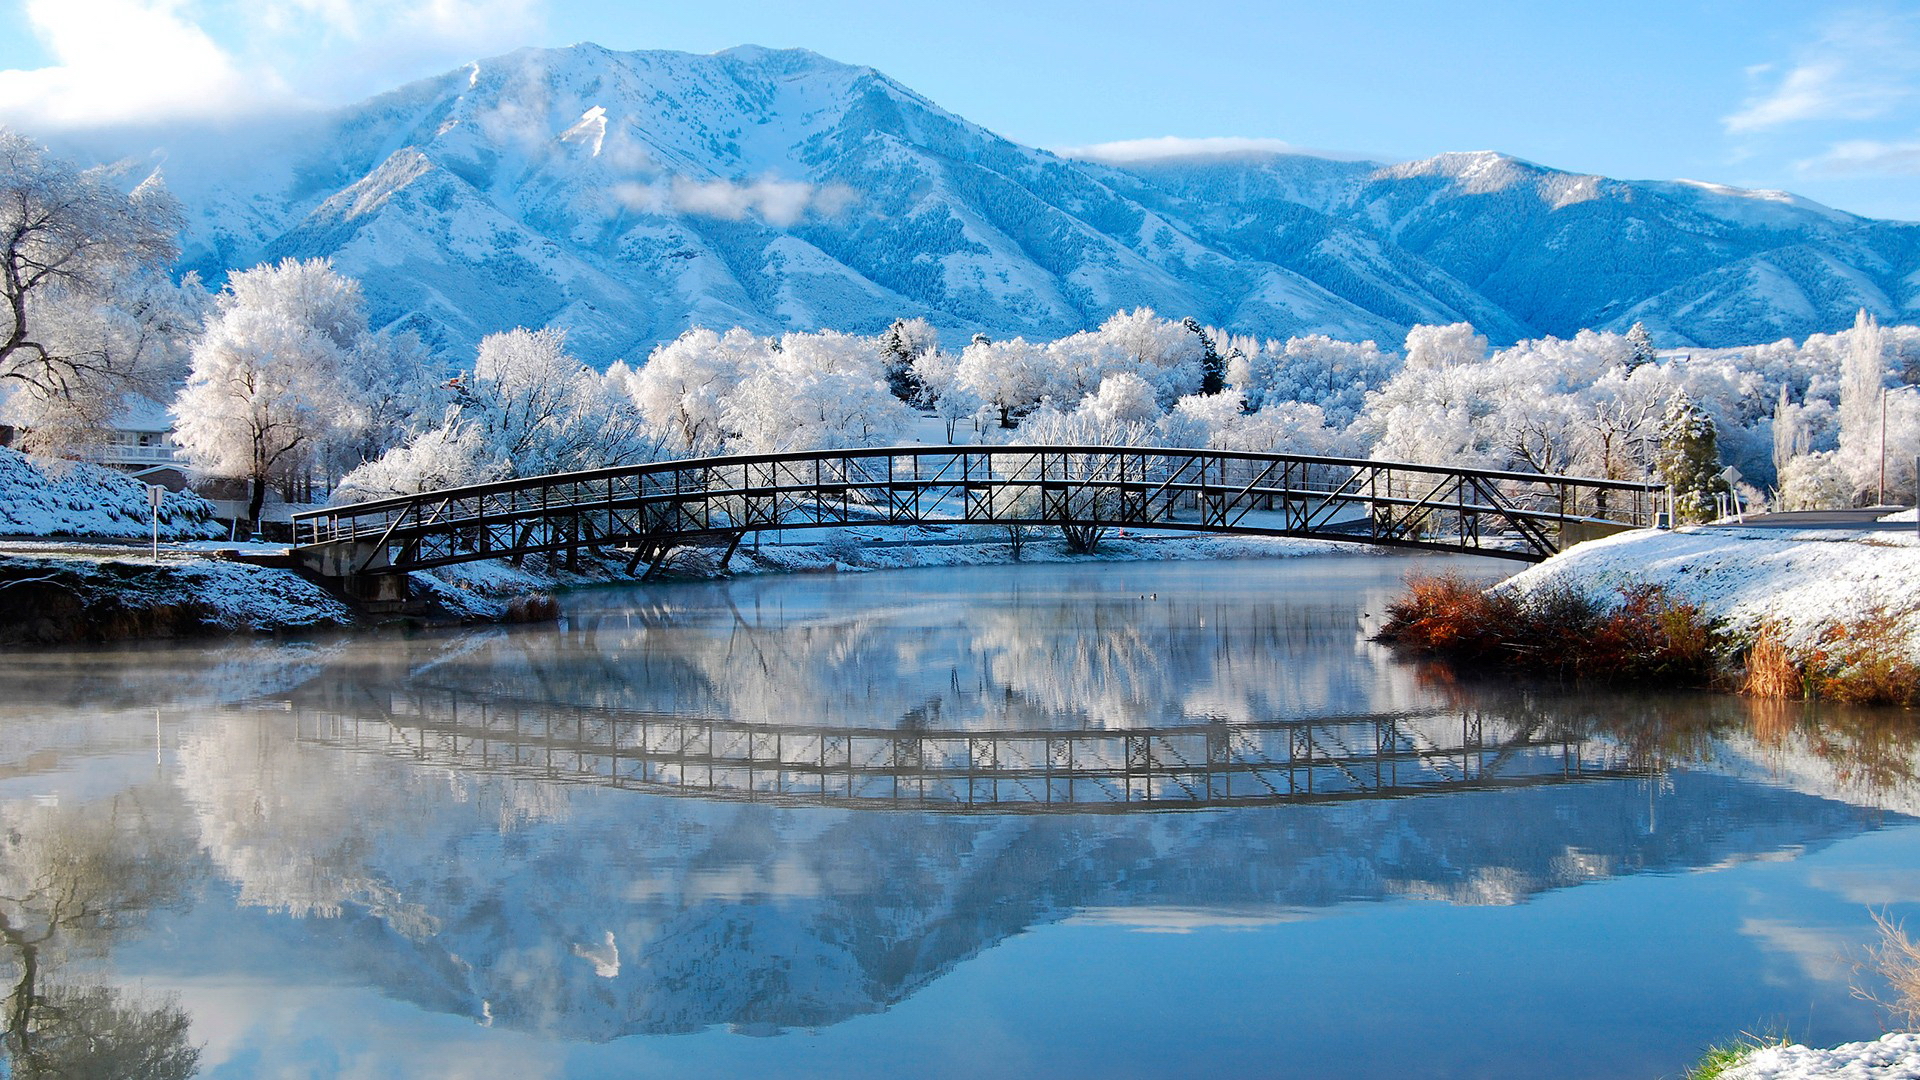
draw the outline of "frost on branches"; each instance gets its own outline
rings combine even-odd
[[[196,282],[175,286],[165,274],[176,255],[182,220],[177,203],[152,179],[125,195],[105,169],[78,170],[18,134],[0,128],[0,286],[7,314],[0,316],[0,398],[7,398],[7,420],[28,430],[24,445],[35,451],[60,452],[100,439],[128,394],[164,400],[182,369],[182,347],[199,320]]]
[[[634,375],[621,364],[602,375],[566,352],[564,331],[518,329],[488,336],[479,345],[473,369],[448,382],[453,399],[436,424],[424,428],[402,445],[348,473],[335,491],[335,502],[382,497],[486,482],[655,460],[669,440],[648,424],[626,391]]]
[[[268,486],[277,481],[289,481],[384,448],[392,431],[395,400],[419,398],[425,367],[413,346],[369,333],[358,284],[334,272],[325,260],[288,261],[235,274],[216,303],[215,313],[192,350],[191,371],[175,402],[176,438],[197,470],[216,476],[245,479],[249,485],[248,520],[258,521]]]

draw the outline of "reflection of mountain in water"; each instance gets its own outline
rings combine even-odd
[[[168,719],[178,784],[157,784],[142,746],[154,720],[129,711],[81,724],[88,700],[39,709],[59,766],[95,750],[179,802],[156,814],[198,875],[212,870],[233,888],[206,888],[194,913],[162,916],[182,952],[239,972],[335,974],[429,1008],[565,1037],[595,1039],[732,1024],[755,1030],[825,1025],[888,1007],[1003,939],[1064,918],[1179,926],[1289,919],[1344,904],[1425,898],[1461,903],[1521,903],[1546,890],[1624,875],[1698,868],[1821,846],[1901,818],[1839,801],[1810,781],[1799,792],[1683,764],[1714,761],[1746,726],[1745,706],[1726,698],[1627,699],[1435,689],[1381,656],[1356,632],[1355,601],[1373,610],[1400,572],[1366,560],[1323,560],[1276,588],[1272,564],[1153,569],[1137,589],[1125,567],[1019,569],[901,579],[884,575],[648,590],[639,608],[572,612],[567,628],[357,641],[327,654],[297,653],[312,679],[266,683],[252,707]],[[1223,802],[1186,797],[1222,760],[1268,804],[1174,813],[1002,813],[929,813],[935,797],[876,812],[850,795],[763,801],[782,780],[726,773],[726,798],[669,798],[605,785],[684,791],[691,769],[764,765],[770,737],[779,761],[835,752],[875,782],[941,767],[962,776],[1014,762],[1020,785],[1091,764],[1096,792],[1141,779],[1154,804]],[[1287,803],[1279,789],[1303,774],[1350,801]],[[176,657],[152,676],[167,701],[197,661]],[[99,693],[117,711],[142,698],[132,672]],[[233,675],[210,668],[204,700],[230,700]],[[1905,729],[1880,757],[1912,764],[1912,730]],[[0,785],[0,811],[35,797]],[[905,761],[857,752],[915,746]],[[6,760],[24,783],[41,765]],[[1798,745],[1782,729],[1766,745]]]
[[[218,866],[241,883],[242,901],[299,914],[344,914],[335,961],[426,1007],[490,1015],[496,1022],[589,1039],[727,1025],[819,1027],[899,1001],[966,958],[1037,925],[1090,910],[1117,921],[1267,920],[1340,904],[1414,896],[1468,903],[1519,903],[1544,890],[1624,874],[1685,869],[1821,845],[1872,827],[1878,819],[1846,805],[1704,773],[1672,771],[1654,780],[1620,780],[1396,800],[1145,815],[965,816],[657,798],[625,791],[579,788],[295,742],[282,718],[238,719],[194,734],[185,751],[186,778]]]

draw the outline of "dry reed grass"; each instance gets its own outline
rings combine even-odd
[[[1852,988],[1855,996],[1874,1003],[1888,1010],[1898,1024],[1907,1028],[1920,1027],[1920,944],[1905,934],[1903,923],[1895,923],[1883,912],[1870,912],[1879,933],[1879,941],[1867,947],[1865,962],[1857,967],[1870,967],[1887,981],[1891,1000],[1884,1000],[1878,993],[1856,985]]]
[[[1741,693],[1763,699],[1793,699],[1805,697],[1807,687],[1805,672],[1786,647],[1776,626],[1768,624],[1762,626],[1747,656],[1746,674],[1741,686]]]
[[[543,592],[514,598],[508,603],[504,618],[507,623],[529,623],[553,621],[558,618],[560,607],[554,597]]]

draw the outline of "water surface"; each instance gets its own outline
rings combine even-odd
[[[1850,990],[1878,986],[1850,963],[1873,937],[1869,910],[1912,913],[1920,890],[1915,733],[1908,714],[1804,710],[1713,696],[1469,685],[1398,659],[1366,639],[1414,559],[1329,557],[1213,564],[1026,566],[773,578],[574,593],[562,626],[29,654],[0,658],[0,954],[14,1071],[93,1045],[136,1057],[199,1047],[200,1076],[1062,1075],[1077,1076],[1677,1075],[1705,1046],[1746,1029],[1829,1043],[1877,1035],[1882,1016]],[[1506,568],[1463,558],[1448,565],[1491,576]]]

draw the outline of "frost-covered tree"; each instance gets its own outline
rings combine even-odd
[[[472,376],[457,406],[458,418],[475,424],[487,453],[504,479],[635,463],[648,459],[656,446],[641,417],[622,392],[625,372],[617,369],[609,379],[566,352],[566,331],[554,328],[532,330],[522,328],[489,335],[479,344]]]
[[[626,391],[632,374],[618,363],[603,376],[567,353],[564,330],[523,328],[491,335],[481,341],[472,370],[453,379],[454,400],[438,425],[419,432],[405,444],[355,470],[342,480],[335,492],[336,501],[411,493],[453,486],[643,462],[657,458],[668,437],[648,426]]]
[[[0,128],[0,301],[0,386],[12,386],[27,399],[22,404],[50,444],[69,441],[104,426],[129,392],[160,399],[180,373],[177,342],[192,332],[195,303],[176,294],[164,271],[177,255],[182,219],[177,204],[153,178],[126,195],[105,169],[78,170],[23,136]]]
[[[1380,389],[1401,367],[1399,359],[1381,351],[1372,340],[1349,344],[1320,334],[1291,338],[1284,344],[1268,343],[1262,362],[1248,372],[1255,385],[1241,384],[1251,408],[1260,409],[1270,402],[1301,402],[1319,405],[1333,424],[1344,426],[1357,418],[1368,392]]]
[[[728,398],[748,372],[766,364],[773,353],[769,342],[737,327],[722,335],[704,328],[692,328],[673,341],[657,347],[642,366],[625,379],[627,390],[647,423],[667,434],[681,456],[697,456],[719,452],[725,435],[723,419]]]
[[[1161,411],[1156,402],[1153,387],[1138,375],[1125,372],[1109,376],[1102,382],[1096,392],[1084,398],[1079,407],[1099,425],[1149,424],[1160,417]]]
[[[1488,379],[1490,370],[1479,365],[1416,367],[1410,364],[1378,391],[1368,395],[1363,425],[1375,435],[1372,456],[1383,460],[1476,467],[1496,467],[1505,463],[1505,448],[1497,428],[1487,422],[1499,409]]]
[[[1226,388],[1226,361],[1218,351],[1214,337],[1193,318],[1189,316],[1182,321],[1183,327],[1198,338],[1202,349],[1200,361],[1202,376],[1199,393],[1208,396],[1217,395]]]
[[[1416,369],[1442,369],[1476,363],[1487,357],[1488,339],[1477,333],[1470,323],[1460,322],[1446,325],[1418,325],[1411,328],[1405,340],[1405,366]]]
[[[951,444],[954,440],[959,421],[975,415],[984,404],[966,387],[959,382],[959,357],[943,352],[937,348],[921,354],[914,361],[914,377],[920,389],[920,405],[931,409],[944,423],[946,440]]]
[[[1781,508],[1788,511],[1845,508],[1852,505],[1854,498],[1853,484],[1837,451],[1827,450],[1800,455],[1790,460],[1780,471],[1779,482]]]
[[[1679,520],[1697,522],[1711,519],[1716,505],[1716,495],[1730,490],[1723,478],[1715,424],[1703,410],[1683,393],[1675,396],[1669,404],[1663,422],[1655,471],[1673,492],[1675,517]]]
[[[983,341],[977,336],[975,342],[963,350],[955,376],[955,384],[995,412],[1001,428],[1013,428],[1016,418],[1036,406],[1047,391],[1047,373],[1042,349],[1019,338],[1001,342]]]
[[[1657,354],[1650,335],[1643,322],[1635,321],[1625,336],[1630,351],[1626,365],[1631,369],[1653,362]]]
[[[908,408],[889,391],[872,339],[830,332],[788,335],[781,339],[779,351],[762,367],[748,375],[727,400],[725,418],[738,450],[760,452],[881,445],[896,441],[911,419]]]
[[[301,474],[365,432],[371,421],[366,392],[355,381],[370,365],[362,350],[372,348],[357,283],[334,272],[324,260],[288,260],[233,275],[193,353],[188,381],[174,402],[176,438],[196,468],[212,475],[246,479],[250,485],[248,520],[258,521],[269,483]]]
[[[1121,311],[1108,318],[1095,333],[1114,350],[1126,365],[1153,385],[1160,401],[1168,407],[1180,397],[1198,391],[1204,378],[1203,363],[1204,348],[1199,337],[1189,331],[1183,323],[1161,318],[1150,308],[1142,307],[1131,311]]]
[[[1862,308],[1858,313],[1842,360],[1839,401],[1839,458],[1853,486],[1855,498],[1875,492],[1881,463],[1882,431],[1882,394],[1886,392],[1889,373],[1886,352],[1886,337],[1876,319]]]
[[[1781,385],[1772,422],[1773,454],[1776,476],[1783,476],[1790,462],[1811,452],[1811,435],[1804,408],[1791,401],[1788,388]]]
[[[915,372],[916,361],[921,357],[938,350],[938,336],[932,324],[923,318],[895,320],[880,337],[880,349],[885,365],[889,389],[899,399],[910,404],[919,404],[925,391]]]

